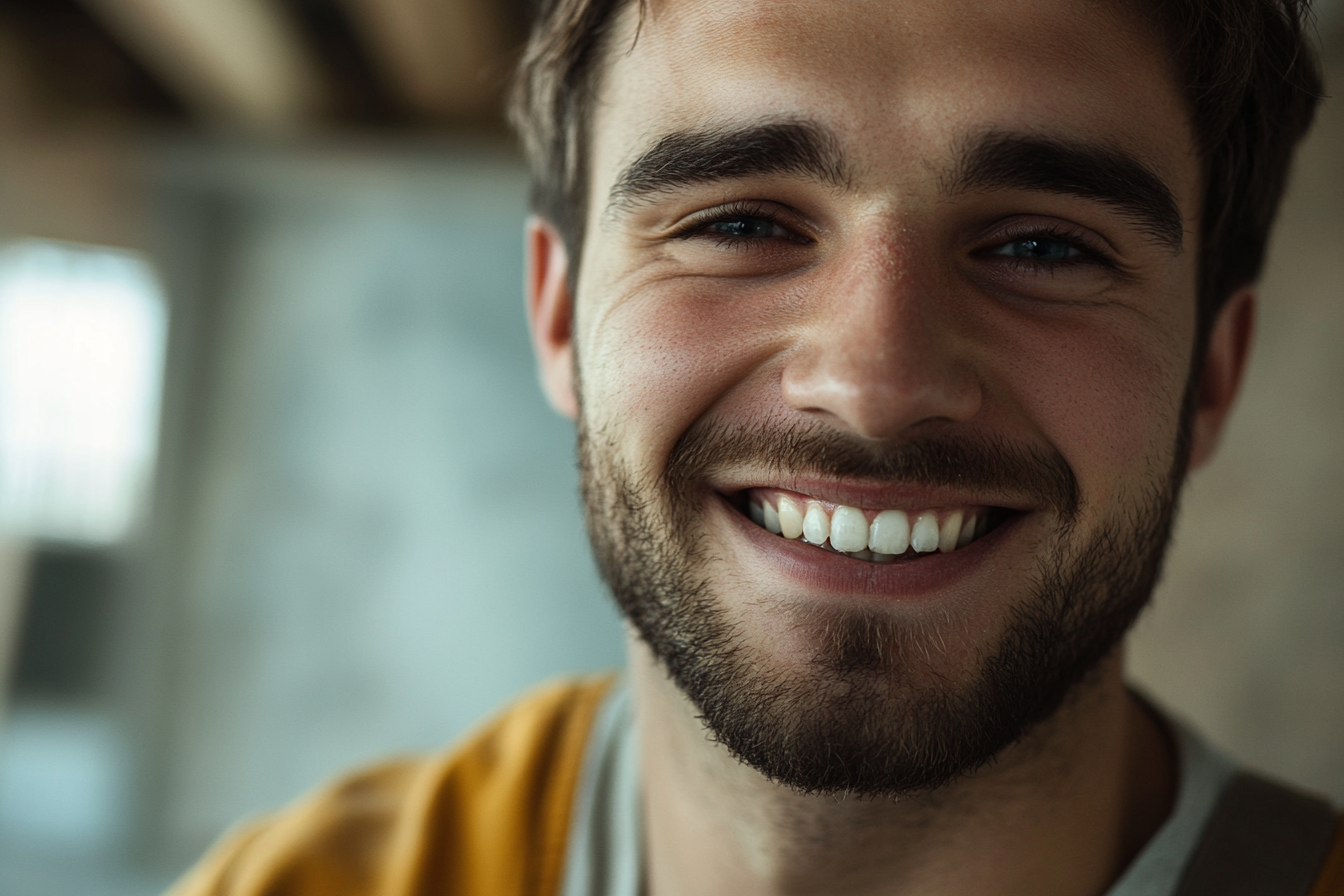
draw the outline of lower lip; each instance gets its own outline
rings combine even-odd
[[[811,592],[849,598],[859,597],[891,601],[934,601],[949,596],[949,590],[965,582],[967,578],[991,565],[996,550],[1020,524],[1025,514],[1014,513],[985,535],[965,546],[949,553],[934,552],[915,559],[880,564],[856,559],[771,533],[748,519],[720,494],[722,509],[759,555],[780,574]]]

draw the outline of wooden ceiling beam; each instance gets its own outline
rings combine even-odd
[[[116,38],[193,111],[211,122],[257,130],[280,131],[296,129],[316,118],[323,104],[323,84],[317,69],[278,9],[262,0],[82,0]]]
[[[342,0],[382,71],[403,102],[417,114],[436,120],[475,116],[488,111],[498,94],[498,80],[509,49],[506,22],[498,0]]]

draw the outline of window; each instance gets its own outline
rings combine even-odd
[[[0,528],[14,536],[87,545],[110,545],[123,537],[140,513],[155,454],[167,310],[158,281],[144,258],[122,250],[26,240],[0,250]]]

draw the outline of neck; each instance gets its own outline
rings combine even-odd
[[[899,893],[911,896],[975,893],[985,896],[1095,896],[1104,892],[1170,813],[1176,782],[1173,750],[1160,725],[1124,686],[1120,655],[1110,657],[1055,715],[983,769],[933,793],[894,799],[806,796],[772,783],[710,739],[694,707],[669,679],[640,642],[631,644],[631,683],[635,693],[644,784],[648,892],[654,896],[733,894],[737,896],[823,892],[853,896]]]

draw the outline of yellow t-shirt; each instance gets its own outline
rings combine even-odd
[[[168,894],[172,896],[556,896],[559,890],[574,796],[593,719],[613,679],[605,677],[552,684],[531,692],[447,755],[387,762],[342,779],[274,815],[245,824],[229,834]]]
[[[244,825],[227,836],[168,896],[559,896],[582,769],[597,714],[614,680],[610,676],[551,684],[524,697],[450,753],[434,757],[393,761],[348,776],[274,815]],[[1307,896],[1344,896],[1344,819],[1338,819],[1334,843]]]

